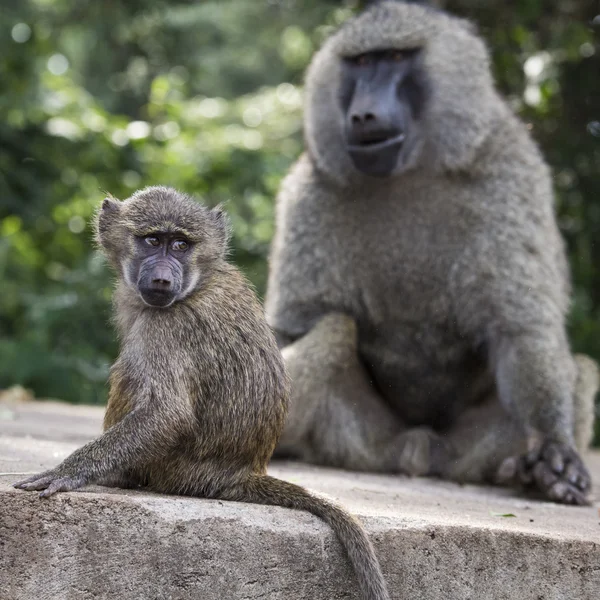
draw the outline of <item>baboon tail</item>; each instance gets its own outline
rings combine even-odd
[[[357,519],[335,504],[315,496],[300,486],[269,476],[261,476],[253,475],[235,495],[229,499],[267,505],[280,506],[307,511],[323,519],[333,530],[343,545],[357,577],[363,600],[389,600],[390,598],[382,572],[372,544],[366,532]]]

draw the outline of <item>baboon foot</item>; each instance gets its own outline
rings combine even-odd
[[[445,459],[445,453],[441,439],[431,430],[423,427],[407,430],[398,435],[396,439],[396,454],[399,464],[399,471],[404,474],[412,476],[437,475],[441,473],[443,460]]]

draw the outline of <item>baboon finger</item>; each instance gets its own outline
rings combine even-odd
[[[63,477],[65,478],[56,479],[50,483],[44,491],[40,493],[40,497],[47,498],[58,492],[66,491],[70,491],[78,488],[82,485],[80,481],[74,479],[69,477]]]
[[[25,486],[28,484],[35,482],[43,478],[50,476],[50,470],[45,472],[39,473],[31,476],[27,478],[14,483],[12,487],[22,489],[27,489]]]
[[[45,489],[52,481],[54,478],[54,476],[50,475],[49,476],[39,477],[39,476],[32,481],[27,482],[20,485],[18,487],[26,491],[33,491]]]

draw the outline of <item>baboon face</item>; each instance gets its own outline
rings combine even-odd
[[[305,90],[305,136],[308,153],[318,170],[343,187],[350,187],[365,177],[376,176],[391,180],[419,167],[438,172],[461,171],[468,167],[495,125],[503,120],[506,110],[495,90],[491,76],[487,50],[471,24],[441,12],[414,3],[382,1],[347,22],[329,38],[315,55],[307,72]]]
[[[406,149],[411,147],[411,138],[415,133],[413,125],[422,112],[426,98],[424,82],[418,75],[417,61],[419,49],[401,50],[389,49],[364,53],[342,59],[340,94],[341,107],[345,116],[345,126],[344,130],[346,149],[356,169],[368,175],[383,177],[390,175],[397,168],[401,169],[407,158]]]
[[[169,188],[156,186],[142,190],[123,202],[111,197],[105,199],[97,216],[97,238],[101,247],[126,284],[135,291],[146,305],[158,308],[167,308],[200,288],[209,278],[218,264],[226,256],[229,228],[225,214],[219,209],[206,208],[191,198]]]
[[[125,266],[125,278],[130,285],[135,286],[144,302],[150,306],[165,308],[174,303],[190,285],[189,268],[188,262],[193,244],[182,234],[178,232],[172,233],[161,231],[157,231],[145,236],[135,236],[134,244],[136,251],[134,258],[130,259]]]

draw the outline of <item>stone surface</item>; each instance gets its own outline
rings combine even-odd
[[[310,514],[278,508],[92,487],[42,500],[36,494],[14,490],[9,483],[53,465],[100,431],[102,409],[23,401],[0,404],[0,600],[174,599],[225,600],[359,600],[355,581],[338,542],[328,527]],[[592,507],[566,507],[525,498],[509,490],[451,484],[432,480],[350,473],[290,463],[275,463],[270,473],[330,495],[358,515],[370,531],[394,600],[480,600],[598,600],[600,596],[600,516],[598,502]],[[588,457],[596,482],[600,482],[600,454]]]

